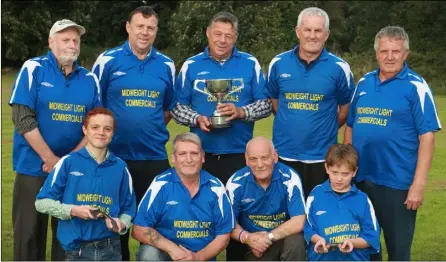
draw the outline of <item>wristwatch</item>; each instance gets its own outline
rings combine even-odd
[[[268,238],[270,241],[274,241],[275,236],[273,236],[275,235],[271,232],[268,233]]]

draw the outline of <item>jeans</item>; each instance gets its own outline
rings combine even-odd
[[[136,261],[170,261],[172,260],[170,256],[165,252],[150,245],[141,244],[136,256]]]
[[[79,249],[66,251],[66,261],[122,261],[121,250],[121,246],[119,237],[115,238],[109,238],[97,241],[87,242],[81,243],[81,247]]]

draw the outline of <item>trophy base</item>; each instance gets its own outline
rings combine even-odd
[[[210,116],[211,127],[214,128],[226,128],[231,127],[231,123],[227,121],[226,120],[227,117],[219,116]]]

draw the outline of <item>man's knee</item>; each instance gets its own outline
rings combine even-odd
[[[165,252],[159,249],[149,245],[145,245],[141,244],[137,253],[136,258],[137,261],[170,261],[171,259],[169,255]]]
[[[289,236],[284,239],[283,247],[280,260],[285,261],[301,261],[306,260],[306,242],[304,236],[302,232],[295,234]]]

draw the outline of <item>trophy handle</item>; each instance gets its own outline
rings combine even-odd
[[[206,89],[207,87],[206,80],[204,79],[197,79],[195,80],[194,81],[194,90],[195,90],[204,94],[209,95],[207,96],[211,96],[213,95],[209,93],[204,91],[205,90],[201,90],[199,87],[198,89],[198,83],[202,82],[203,84],[204,82]]]
[[[232,79],[232,82],[239,81],[240,81],[241,85],[235,89],[233,90],[232,90],[226,94],[222,99],[225,99],[226,98],[233,93],[234,93],[244,88],[244,83],[243,78],[235,78],[237,79]],[[232,85],[231,88],[232,89]]]

